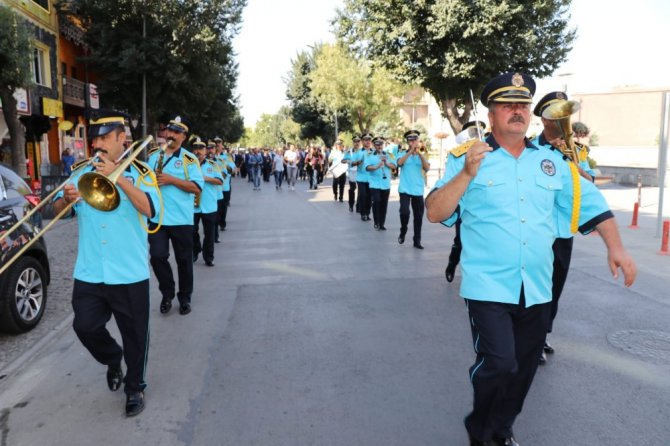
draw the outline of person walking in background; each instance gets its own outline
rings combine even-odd
[[[281,190],[282,183],[284,174],[284,164],[283,149],[276,149],[276,151],[273,155],[273,173],[275,180],[276,186],[276,190]]]
[[[299,167],[298,163],[302,161],[299,154],[296,150],[296,148],[294,144],[289,143],[288,148],[284,155],[284,159],[287,169],[287,182],[290,189],[294,191]]]
[[[70,149],[68,147],[63,151],[61,160],[63,167],[63,176],[70,176],[72,171],[71,168],[75,161],[75,159]]]

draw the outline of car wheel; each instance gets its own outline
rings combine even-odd
[[[1,295],[3,299],[0,317],[0,327],[4,332],[19,333],[29,331],[38,324],[43,315],[47,300],[46,272],[38,260],[32,257],[26,256],[16,261],[4,275]]]

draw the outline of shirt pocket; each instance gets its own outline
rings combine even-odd
[[[465,206],[473,213],[482,217],[486,217],[486,215],[494,211],[500,204],[505,202],[507,194],[505,186],[509,179],[499,176],[478,176],[473,179],[465,196],[463,197],[465,201]]]
[[[563,188],[563,184],[560,182],[558,177],[545,175],[537,175],[535,178],[535,186],[533,192],[535,200],[543,209],[553,209],[556,197],[556,196]]]

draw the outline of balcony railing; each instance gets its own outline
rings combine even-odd
[[[68,77],[63,76],[63,102],[80,107],[85,107],[85,90],[86,85],[84,82]]]

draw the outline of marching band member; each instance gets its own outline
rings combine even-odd
[[[348,193],[349,211],[353,213],[355,205],[356,212],[359,212],[359,204],[356,200],[357,176],[357,167],[353,165],[352,161],[355,154],[360,148],[361,140],[359,136],[354,136],[352,140],[353,142],[353,147],[346,151],[343,157],[342,162],[349,165],[347,172],[349,187]]]
[[[73,215],[77,216],[79,224],[78,252],[74,270],[74,282],[72,300],[74,315],[73,328],[81,342],[97,361],[107,366],[107,385],[112,392],[118,390],[123,382],[126,399],[125,411],[127,416],[135,416],[144,409],[145,372],[149,341],[149,277],[147,233],[143,224],[146,217],[154,217],[160,209],[156,179],[147,165],[137,160],[133,161],[115,183],[121,198],[118,208],[111,211],[99,211],[81,200],[76,185],[82,174],[92,171],[108,176],[116,169],[116,162],[123,152],[126,138],[125,118],[122,114],[112,111],[103,113],[90,123],[88,134],[97,157],[90,167],[83,167],[72,174],[72,184],[67,184],[54,200],[54,208],[57,214],[70,203],[77,202],[73,207]],[[113,314],[121,335],[123,347],[119,346],[105,326]],[[127,372],[124,379],[121,362],[125,358]]]
[[[198,159],[202,173],[204,182],[204,186],[200,194],[197,194],[195,199],[193,241],[193,262],[197,261],[198,256],[201,251],[206,265],[210,267],[214,267],[214,242],[216,229],[218,190],[223,183],[223,177],[221,172],[215,161],[207,158],[206,144],[199,137],[192,144],[192,151]],[[200,221],[202,221],[203,229],[203,240],[201,245],[199,231]]]
[[[351,165],[357,167],[356,181],[358,190],[358,206],[362,221],[369,221],[370,219],[371,202],[372,198],[369,189],[369,175],[364,166],[365,160],[367,155],[372,152],[372,139],[373,137],[369,132],[359,136],[363,142],[363,147],[353,154],[351,160]]]
[[[393,155],[384,152],[384,140],[380,137],[376,137],[373,141],[375,152],[365,157],[364,169],[367,171],[370,191],[372,198],[374,228],[380,230],[386,230],[385,223],[390,192],[391,180],[392,173],[396,166]]]
[[[157,232],[149,235],[150,253],[150,261],[158,281],[162,297],[159,311],[164,315],[170,311],[175,293],[175,283],[172,269],[168,260],[170,242],[172,245],[176,260],[179,280],[177,296],[180,314],[185,315],[191,312],[191,297],[193,289],[193,219],[195,195],[201,192],[204,186],[204,182],[198,159],[192,154],[182,147],[189,131],[188,120],[178,115],[168,122],[166,130],[167,145],[150,153],[148,164],[154,169],[161,191],[165,210],[161,226]],[[154,229],[158,224],[158,220],[155,216],[151,221],[150,229]]]
[[[342,170],[338,167],[342,162],[344,155],[343,150],[343,141],[339,138],[335,143],[335,145],[328,157],[331,172],[333,177],[332,184],[332,188],[334,196],[334,200],[338,201],[338,196],[340,202],[343,202],[344,188],[346,180],[346,171],[345,166],[341,166]]]
[[[410,203],[413,216],[413,246],[418,249],[423,249],[421,242],[421,232],[424,209],[424,200],[423,196],[424,184],[424,173],[429,171],[430,165],[423,152],[418,150],[418,138],[420,134],[417,130],[411,130],[403,134],[409,146],[406,151],[398,153],[397,165],[401,168],[400,173],[399,189],[400,201],[400,221],[401,225],[400,234],[398,238],[398,244],[404,244],[406,232],[407,233],[410,214]]]
[[[552,247],[554,256],[553,265],[551,315],[551,319],[548,329],[548,333],[552,333],[553,321],[557,314],[559,300],[568,274],[572,251],[573,241],[573,235],[569,229],[569,221],[558,222],[558,235]],[[555,120],[546,119],[542,117],[542,112],[551,105],[559,101],[568,101],[568,95],[562,92],[550,92],[543,97],[534,108],[534,114],[542,119],[543,132],[532,141],[537,145],[560,151],[560,147],[565,145],[561,131]],[[583,147],[575,144],[575,148],[578,152],[579,163],[576,167],[580,175],[592,183],[595,179],[595,173],[590,167],[587,161],[587,152]],[[543,351],[540,358],[540,364],[545,364],[547,359],[545,355],[554,353],[554,348],[545,340]],[[563,214],[557,213],[557,219],[564,219]],[[565,157],[567,163],[573,162]]]

